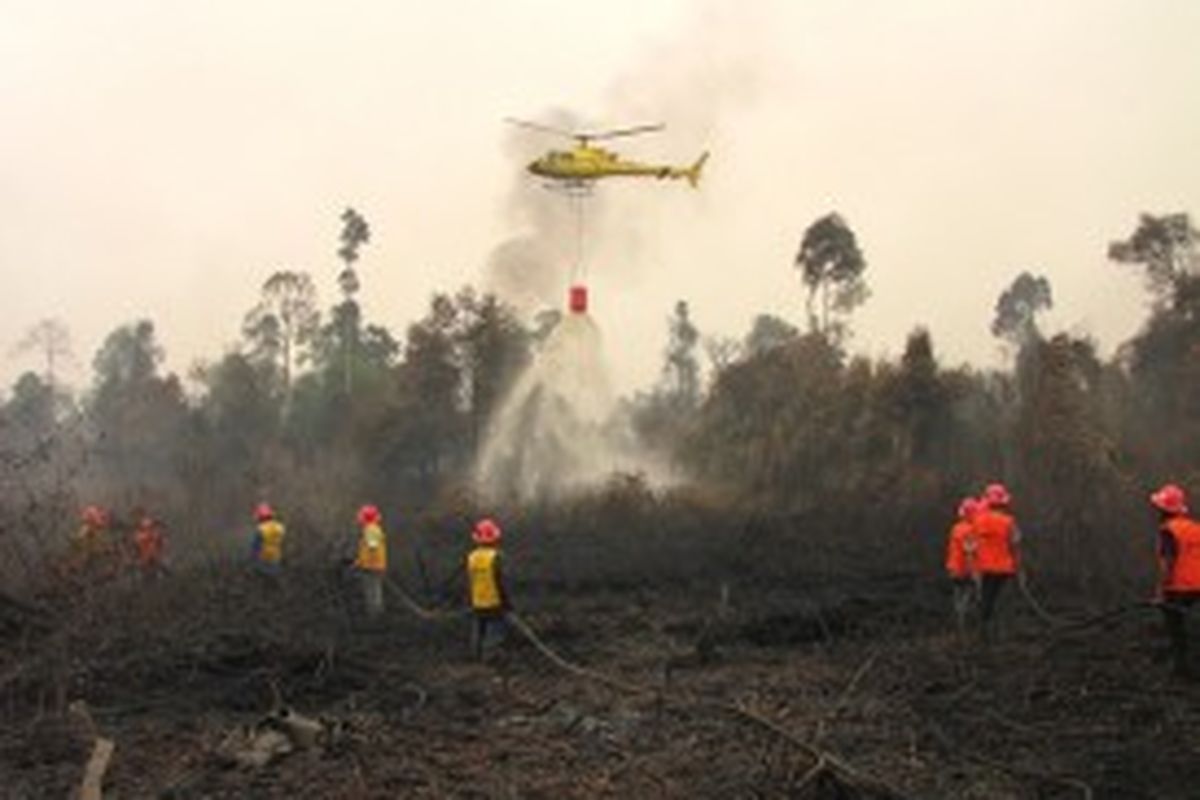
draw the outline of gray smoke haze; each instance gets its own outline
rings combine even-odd
[[[593,276],[612,294],[597,301],[617,303],[633,298],[642,272],[654,263],[655,237],[685,234],[683,226],[663,224],[673,204],[697,205],[698,194],[679,182],[624,178],[599,181],[593,191],[579,199],[551,189],[524,170],[529,161],[549,149],[565,149],[574,143],[515,126],[506,136],[504,149],[515,175],[506,216],[517,232],[492,249],[486,263],[486,285],[528,316],[546,307],[562,308],[568,283],[577,279],[591,286]],[[566,314],[490,421],[476,469],[476,486],[485,496],[531,498],[558,495],[601,483],[615,470],[640,473],[658,486],[668,481],[667,471],[648,454],[630,447],[635,437],[615,411],[609,365],[625,353],[606,351],[600,329],[591,315]],[[667,124],[667,135],[651,132],[645,139],[663,138],[667,145],[622,138],[601,145],[633,160],[682,166],[693,161],[716,134],[723,112],[752,101],[763,61],[751,23],[727,19],[704,6],[678,39],[653,48],[611,84],[599,115],[586,117],[581,110],[553,110],[535,115],[532,121],[566,130],[595,130],[659,122]],[[730,23],[747,29],[745,36],[731,35]]]
[[[504,133],[503,150],[513,172],[512,183],[505,209],[505,219],[515,232],[491,251],[486,259],[484,280],[485,286],[528,316],[548,307],[561,307],[574,258],[575,218],[570,202],[564,194],[551,190],[544,182],[526,171],[527,164],[549,149],[564,149],[574,143],[568,139],[512,125]],[[536,115],[531,121],[565,130],[578,130],[584,127],[580,117],[566,110],[553,109]],[[593,198],[588,205],[597,203],[599,198]]]
[[[265,277],[282,265],[312,272],[324,305],[335,295],[337,215],[347,203],[362,209],[375,230],[362,270],[364,314],[398,331],[425,312],[430,294],[481,279],[525,308],[561,307],[573,247],[568,207],[522,170],[528,159],[561,143],[503,127],[506,115],[603,127],[662,121],[667,131],[610,143],[629,159],[679,164],[712,150],[699,192],[673,181],[618,180],[603,184],[589,214],[588,282],[620,394],[643,388],[660,373],[667,312],[685,298],[703,335],[743,336],[759,312],[803,324],[804,295],[791,261],[807,224],[838,210],[857,233],[867,259],[872,301],[853,316],[851,350],[870,357],[894,356],[914,324],[927,326],[946,361],[996,365],[1002,353],[988,327],[996,299],[1020,267],[1052,279],[1056,302],[1040,325],[1085,330],[1111,351],[1144,321],[1147,301],[1136,273],[1106,263],[1107,246],[1146,214],[1200,209],[1200,106],[1191,102],[1200,68],[1200,4],[1185,1],[1069,0],[1034,7],[1000,0],[898,2],[611,0],[603,8],[529,0],[413,4],[363,0],[351,13],[336,4],[34,0],[7,2],[0,32],[0,284],[0,351],[16,343],[40,318],[64,319],[79,359],[61,378],[78,388],[90,378],[90,355],[113,327],[147,315],[159,321],[169,369],[183,374],[194,359],[216,357],[232,342]],[[39,362],[31,355],[0,359],[0,384]]]
[[[726,5],[701,4],[675,37],[649,47],[641,57],[613,80],[597,110],[551,108],[523,118],[567,130],[596,130],[662,122],[667,130],[600,143],[627,158],[650,163],[690,164],[719,137],[722,116],[754,103],[769,61],[762,33],[763,21]],[[486,259],[485,284],[507,301],[528,314],[547,306],[562,307],[575,259],[577,222],[571,200],[525,170],[527,163],[549,150],[571,148],[571,140],[516,127],[506,132],[503,148],[514,175],[505,216],[518,231],[495,247]],[[662,215],[671,213],[670,204],[697,205],[702,200],[682,182],[662,182],[652,179],[616,178],[597,182],[595,190],[583,202],[583,265],[586,278],[601,278],[605,284],[626,283],[636,287],[640,273],[653,263],[654,238],[664,235]]]

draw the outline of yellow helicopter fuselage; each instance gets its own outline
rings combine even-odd
[[[623,159],[610,151],[587,145],[582,145],[568,151],[552,151],[528,165],[528,171],[543,178],[578,183],[588,182],[602,178],[623,176],[650,177],[661,179],[687,179],[693,187],[697,186],[702,168],[708,157],[708,152],[703,153],[691,166],[685,167],[647,164]]]

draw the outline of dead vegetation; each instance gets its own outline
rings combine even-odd
[[[299,564],[276,586],[229,564],[192,570],[156,584],[98,586],[88,599],[44,597],[36,604],[6,605],[0,684],[4,720],[0,757],[8,797],[66,796],[80,785],[98,737],[116,744],[103,783],[113,795],[175,797],[599,797],[997,798],[1186,797],[1200,776],[1195,753],[1197,688],[1171,680],[1154,658],[1158,618],[1134,609],[1087,624],[1051,628],[1011,594],[1005,597],[1008,624],[1001,642],[982,650],[950,633],[949,611],[937,583],[915,575],[735,581],[723,592],[709,579],[633,587],[594,585],[565,593],[528,578],[519,586],[520,614],[559,663],[516,633],[485,667],[467,663],[465,619],[452,613],[424,620],[396,601],[379,624],[362,622],[355,588],[337,568]],[[395,576],[425,606],[453,609],[454,592],[425,594],[414,572]],[[93,727],[79,721],[79,702],[85,702]],[[1081,618],[1088,610],[1055,608]]]

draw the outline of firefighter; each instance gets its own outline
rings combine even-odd
[[[109,513],[104,509],[95,505],[88,505],[81,510],[80,519],[81,524],[71,541],[67,563],[68,574],[85,577],[91,579],[96,578],[111,577],[118,556],[111,540]]]
[[[133,536],[133,546],[137,569],[144,580],[155,580],[165,573],[165,556],[166,538],[161,523],[148,515],[142,515]]]
[[[478,661],[483,662],[484,648],[489,631],[495,629],[502,638],[505,631],[505,616],[510,608],[509,601],[502,576],[500,544],[502,532],[498,524],[489,517],[477,521],[472,532],[472,538],[476,545],[468,555],[466,564],[469,590],[469,598],[473,616],[471,636],[471,649],[473,657]]]
[[[980,509],[980,503],[976,498],[968,497],[960,502],[957,519],[950,531],[947,544],[945,567],[952,584],[954,613],[959,633],[964,634],[967,614],[974,600],[978,598],[980,578],[975,562],[976,544],[973,523]]]
[[[1020,572],[1019,548],[1021,537],[1020,531],[1010,509],[1012,496],[1002,483],[992,483],[985,488],[981,501],[981,507],[972,521],[975,541],[974,561],[980,582],[980,603],[981,635],[986,642],[991,639],[994,614],[998,597],[1005,584]]]
[[[285,526],[278,520],[272,507],[266,503],[261,503],[256,506],[254,514],[256,522],[256,526],[251,545],[251,557],[255,570],[262,575],[276,577],[282,572],[283,541],[286,533]]]
[[[1150,496],[1150,501],[1160,514],[1158,553],[1161,573],[1158,599],[1169,639],[1175,674],[1183,676],[1189,675],[1186,610],[1200,598],[1200,524],[1190,518],[1185,491],[1175,484],[1166,484]]]
[[[357,519],[360,529],[357,553],[354,564],[359,572],[363,589],[365,606],[368,617],[377,617],[384,610],[383,587],[387,566],[387,548],[386,537],[381,524],[381,513],[375,505],[364,505],[358,510]]]

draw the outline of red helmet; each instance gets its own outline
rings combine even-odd
[[[494,544],[500,541],[502,537],[502,531],[499,525],[491,518],[483,518],[476,523],[473,530],[472,535],[473,540],[479,544]]]
[[[966,497],[960,503],[958,510],[958,518],[965,520],[969,520],[976,516],[981,509],[982,501],[973,497]]]
[[[1007,488],[1001,483],[991,483],[985,489],[982,498],[983,502],[987,504],[988,507],[992,508],[1008,506],[1011,502],[1011,496]]]
[[[361,506],[357,514],[357,520],[360,525],[365,525],[377,523],[381,520],[381,515],[379,509],[374,505],[367,505]]]
[[[107,516],[104,510],[98,506],[94,505],[88,505],[81,510],[81,521],[86,524],[96,527],[103,527],[107,522]]]
[[[1182,488],[1175,484],[1166,484],[1156,492],[1150,495],[1150,501],[1155,507],[1168,514],[1179,515],[1188,513],[1186,494]]]
[[[255,517],[258,522],[263,522],[274,519],[274,512],[270,505],[266,503],[261,503],[256,506],[254,513]]]

